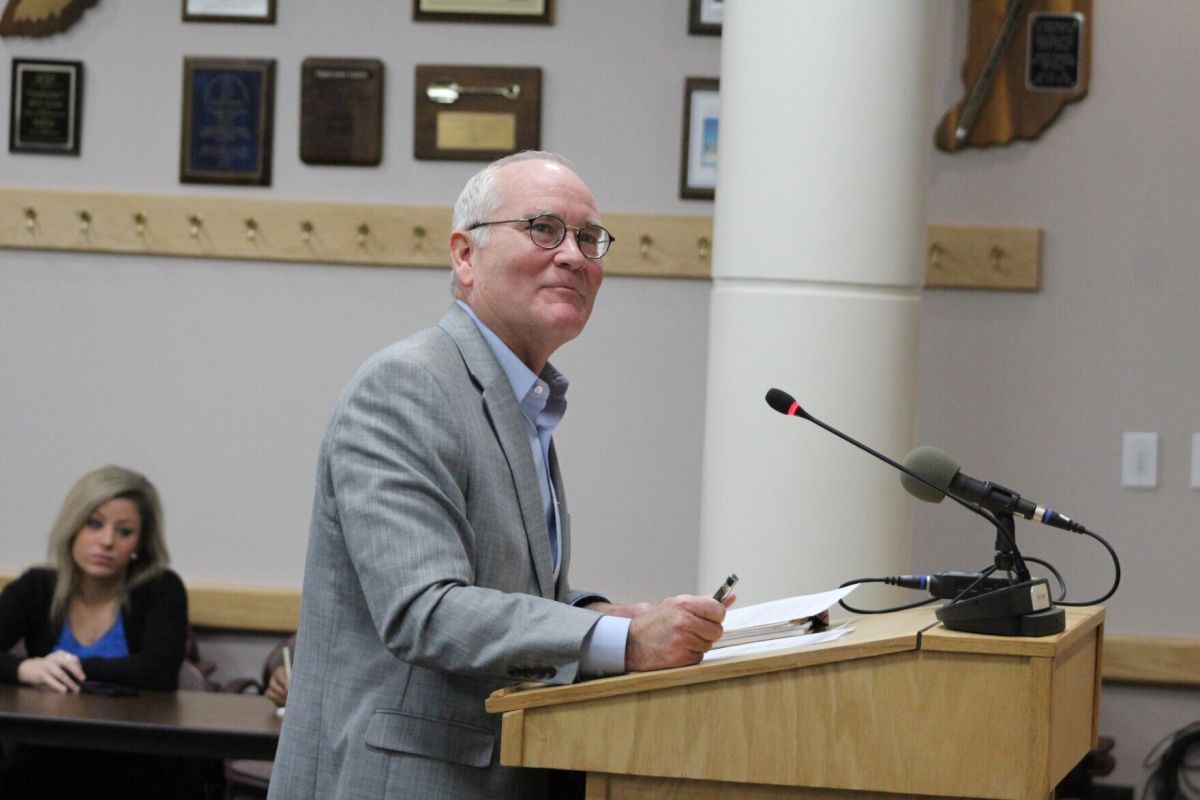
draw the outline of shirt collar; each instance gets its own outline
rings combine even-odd
[[[468,314],[477,327],[507,378],[523,413],[535,424],[538,416],[545,408],[560,418],[565,410],[566,404],[565,395],[569,385],[568,378],[547,361],[540,376],[533,373],[487,325],[483,323],[468,304],[459,299],[455,302]]]

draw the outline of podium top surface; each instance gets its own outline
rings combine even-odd
[[[667,688],[732,679],[753,675],[918,650],[1053,658],[1085,639],[1104,619],[1104,607],[1066,608],[1066,628],[1062,633],[1036,638],[994,636],[946,630],[936,619],[933,605],[895,613],[852,618],[853,631],[838,641],[757,655],[749,655],[665,670],[628,674],[561,686],[520,684],[495,691],[486,702],[487,711],[494,713],[584,701],[613,696],[655,691]]]

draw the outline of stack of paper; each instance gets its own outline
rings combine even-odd
[[[814,632],[814,621],[840,599],[849,594],[856,587],[852,585],[823,593],[786,598],[729,610],[724,621],[724,634],[713,647],[720,648],[801,635]]]

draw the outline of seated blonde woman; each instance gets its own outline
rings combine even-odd
[[[79,692],[85,680],[145,689],[175,689],[187,635],[187,593],[177,575],[168,569],[161,504],[155,487],[140,473],[110,465],[84,475],[68,493],[51,532],[49,546],[52,568],[30,568],[0,593],[0,681],[24,684],[62,693]],[[192,768],[181,759],[44,746],[10,747],[0,763],[0,797],[83,797],[116,795],[125,798],[201,797],[201,787]],[[23,640],[26,655],[18,656],[8,651]]]
[[[0,682],[28,684],[60,692],[76,692],[85,680],[117,684],[144,689],[175,689],[187,634],[187,603],[185,590],[178,576],[167,568],[168,558],[163,529],[163,515],[157,490],[142,474],[116,466],[106,466],[84,475],[68,493],[50,535],[49,550],[53,568],[32,567],[5,588],[0,597]],[[23,639],[26,655],[17,657],[8,651]]]

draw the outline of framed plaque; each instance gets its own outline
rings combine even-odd
[[[302,161],[311,164],[374,166],[380,163],[382,154],[383,86],[384,64],[376,59],[350,59],[308,58],[302,63],[301,95],[300,155]]]
[[[551,24],[552,0],[413,0],[413,20],[418,21],[486,22],[541,24]]]
[[[418,159],[489,161],[525,149],[540,149],[541,68],[417,65],[416,70],[414,156]]]
[[[1028,21],[1028,36],[1026,80],[1026,87],[1031,90],[1073,92],[1079,88],[1084,19],[1083,13],[1060,14],[1046,13],[1030,13]]]
[[[725,0],[690,0],[689,7],[689,33],[704,35],[720,35],[722,30]]]
[[[82,62],[12,59],[12,82],[9,131],[9,152],[79,155],[83,66]]]
[[[685,87],[681,157],[680,198],[688,199],[714,199],[717,176],[718,139],[720,111],[719,104],[719,79],[688,77],[685,81]]]
[[[183,114],[180,173],[180,182],[270,185],[271,178],[275,61],[188,57],[184,65]]]
[[[276,20],[276,0],[183,0],[182,17],[185,22],[233,22],[274,24]]]

